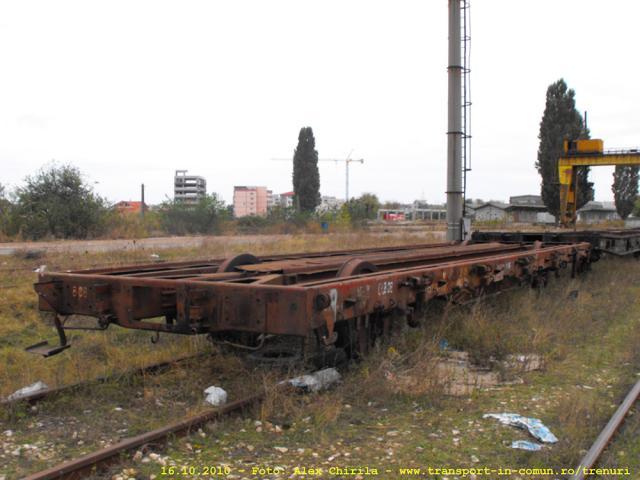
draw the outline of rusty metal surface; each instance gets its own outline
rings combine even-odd
[[[177,270],[184,268],[199,267],[203,268],[214,267],[217,269],[227,258],[220,259],[209,259],[174,262],[157,262],[124,266],[86,269],[74,271],[77,273],[116,274],[125,274],[130,275],[137,272],[154,272],[168,269]],[[444,242],[442,243],[424,244],[356,249],[313,252],[302,252],[261,257],[263,261],[304,258],[324,257],[345,255],[364,254],[372,252],[399,251],[420,248],[436,248],[454,244],[451,242]]]
[[[489,243],[463,246],[457,245],[385,252],[371,252],[365,255],[359,254],[347,254],[336,257],[303,258],[292,260],[271,261],[248,265],[241,267],[243,271],[259,273],[269,273],[280,272],[285,274],[314,273],[328,271],[337,271],[345,262],[354,258],[365,258],[369,262],[375,265],[380,269],[384,266],[390,266],[394,268],[414,263],[463,257],[475,254],[508,250],[518,248],[514,246],[504,245],[497,243]]]
[[[227,332],[250,332],[256,334],[278,334],[305,337],[314,331],[331,344],[336,323],[366,315],[379,315],[396,311],[407,312],[436,297],[457,297],[478,295],[491,286],[506,281],[531,282],[550,271],[559,271],[572,265],[572,273],[589,263],[591,247],[589,243],[550,246],[488,243],[467,245],[436,245],[334,252],[328,254],[288,255],[261,258],[258,264],[236,265],[233,272],[215,273],[222,262],[210,262],[211,274],[184,270],[204,268],[202,262],[144,266],[62,273],[44,272],[35,285],[41,310],[54,312],[61,316],[79,314],[97,318],[101,325],[117,324],[124,327],[184,334]],[[357,258],[376,267],[377,272],[338,276],[341,266]],[[167,278],[166,274],[177,269],[183,271],[181,278]]]
[[[394,309],[406,312],[411,310],[415,304],[423,304],[434,298],[456,295],[478,296],[493,284],[502,282],[507,279],[522,280],[551,271],[567,269],[572,265],[586,265],[589,260],[589,244],[580,244],[575,246],[558,246],[538,249],[532,248],[523,252],[492,255],[478,259],[457,261],[430,266],[402,269],[390,272],[368,274],[336,281],[324,281],[306,285],[313,295],[334,298],[331,309],[326,308],[314,314],[312,326],[316,328],[324,324],[331,325],[339,321]]]

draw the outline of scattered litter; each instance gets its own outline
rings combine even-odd
[[[501,384],[501,378],[499,372],[479,368],[472,363],[467,352],[451,350],[447,350],[446,355],[436,363],[433,371],[434,379],[437,385],[441,386],[445,394],[455,396],[462,396],[471,394],[475,389],[484,389],[494,387]],[[420,377],[403,376],[397,383],[404,391],[415,390],[422,380]]]
[[[224,405],[227,401],[227,393],[224,389],[215,386],[211,386],[204,390],[206,397],[204,401],[214,406],[219,406]]]
[[[525,440],[512,441],[511,448],[524,450],[531,451],[537,451],[542,450],[543,446],[537,443]]]
[[[153,254],[150,254],[150,258],[155,259],[159,259],[160,257],[161,256],[155,253],[151,253]]]
[[[536,354],[519,354],[515,355],[508,355],[503,363],[506,368],[510,368],[522,372],[528,372],[542,369],[543,365],[543,361],[541,356]]]
[[[44,390],[48,390],[49,387],[42,381],[38,381],[30,385],[22,388],[16,391],[12,394],[6,398],[11,401],[20,399],[26,397],[30,395]]]
[[[528,430],[531,435],[542,442],[549,443],[555,443],[559,440],[555,436],[539,419],[528,417],[524,417],[518,414],[510,413],[502,413],[500,414],[491,413],[483,415],[483,418],[495,418],[503,424],[513,426],[519,428]]]
[[[543,356],[533,354],[519,354],[509,355],[502,361],[491,356],[483,365],[476,364],[468,352],[453,349],[444,337],[440,342],[439,347],[441,351],[439,357],[431,371],[431,377],[426,381],[441,388],[446,395],[459,396],[471,395],[477,389],[487,390],[500,388],[507,385],[521,384],[525,381],[517,375],[544,368]],[[422,372],[417,371],[412,373],[396,372],[385,369],[384,374],[385,380],[390,381],[398,392],[410,392],[414,393],[425,386],[425,378]]]
[[[46,271],[47,267],[46,265],[40,265],[40,266],[33,270],[36,273],[42,273]]]
[[[308,375],[304,375],[285,381],[296,388],[300,388],[306,391],[315,392],[325,389],[338,382],[341,378],[340,373],[334,368],[327,368]]]

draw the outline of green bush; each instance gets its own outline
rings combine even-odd
[[[15,203],[10,210],[11,228],[24,237],[34,240],[47,237],[60,238],[84,238],[98,236],[104,232],[106,220],[109,210],[106,200],[95,193],[90,185],[86,183],[78,169],[70,165],[52,165],[43,168],[33,176],[25,178],[26,185],[15,190]]]
[[[197,204],[191,204],[180,201],[172,200],[167,200],[161,205],[159,213],[160,219],[160,224],[163,230],[174,235],[197,234],[212,234],[219,233],[222,223],[228,216],[228,211],[223,201],[219,200],[216,194],[210,194],[203,198]]]
[[[377,217],[377,213],[380,207],[380,202],[375,194],[365,193],[357,198],[351,198],[346,204],[348,211],[349,217],[353,225],[356,226],[364,224],[368,220],[372,220]]]
[[[143,238],[153,236],[162,236],[164,233],[161,226],[160,212],[147,210],[146,211],[143,219],[138,212],[134,214],[115,211],[110,212],[107,222],[106,231],[106,235],[111,238]]]

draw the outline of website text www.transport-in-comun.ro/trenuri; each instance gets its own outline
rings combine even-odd
[[[579,470],[575,468],[524,467],[516,468],[501,467],[497,468],[482,467],[476,468],[425,467],[427,468],[399,468],[397,472],[401,475],[412,476],[429,476],[452,475],[459,476],[463,478],[472,476],[489,478],[492,476],[497,477],[517,475],[540,476],[575,475]],[[582,468],[580,470],[585,477],[592,476],[630,476],[630,472],[629,468]]]

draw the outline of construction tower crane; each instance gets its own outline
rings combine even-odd
[[[581,140],[564,141],[564,155],[558,160],[558,170],[560,189],[560,220],[563,226],[568,227],[575,226],[577,215],[577,192],[578,186],[576,180],[577,169],[581,167],[594,166],[615,166],[619,165],[630,166],[640,166],[640,151],[636,149],[626,149],[604,150],[603,139],[583,139]]]
[[[349,202],[349,165],[352,163],[364,163],[364,159],[351,159],[351,151],[348,156],[344,159],[330,158],[319,158],[318,161],[327,162],[334,162],[336,163],[341,162],[345,162],[345,173],[346,177],[345,182],[345,201]],[[270,160],[277,161],[293,161],[292,158],[273,158]]]

